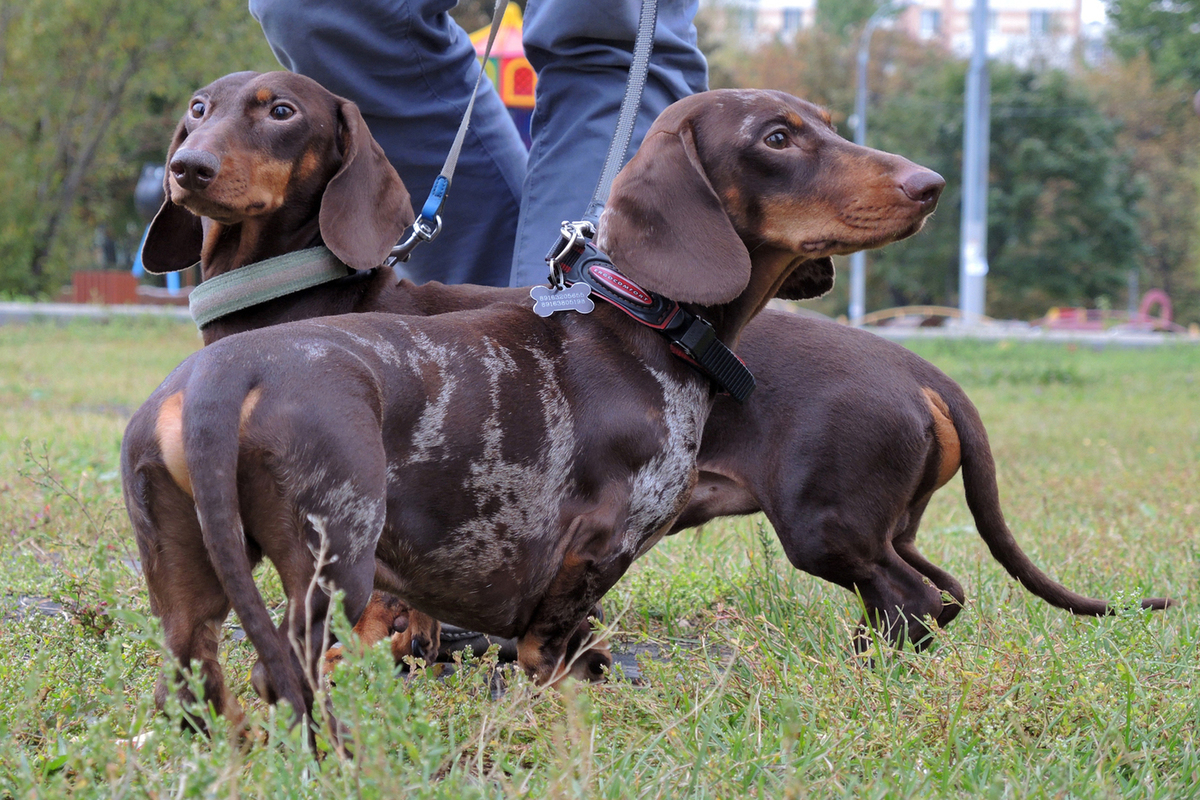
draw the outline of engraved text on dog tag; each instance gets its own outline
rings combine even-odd
[[[584,314],[590,313],[594,308],[594,303],[589,297],[592,289],[585,283],[577,283],[560,291],[556,291],[546,286],[536,286],[531,288],[530,295],[535,301],[534,310],[539,316],[546,317],[557,311],[571,310]]]

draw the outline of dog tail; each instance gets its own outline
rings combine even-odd
[[[1008,572],[1030,592],[1052,605],[1079,615],[1099,616],[1115,614],[1118,608],[1104,601],[1075,593],[1052,579],[1034,564],[1020,547],[1005,521],[1000,502],[995,465],[985,428],[973,404],[957,384],[942,374],[939,381],[932,382],[947,404],[961,445],[961,466],[967,502],[981,536],[995,558]],[[1168,598],[1146,598],[1141,601],[1141,608],[1160,610],[1173,604]]]
[[[291,702],[298,720],[307,708],[300,675],[287,642],[279,634],[254,580],[240,508],[237,479],[240,444],[240,429],[243,407],[257,382],[257,377],[249,369],[233,377],[228,369],[222,370],[219,378],[208,368],[223,362],[213,347],[206,350],[193,371],[185,391],[183,406],[183,435],[186,463],[190,473],[196,510],[209,558],[246,634],[255,647],[278,696]]]

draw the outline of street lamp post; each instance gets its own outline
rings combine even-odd
[[[867,72],[870,40],[876,28],[887,18],[910,5],[913,0],[895,0],[879,7],[868,20],[861,34],[857,57],[857,82],[855,106],[855,144],[865,145],[866,139],[868,91],[867,86]],[[865,252],[859,251],[850,255],[850,265],[851,271],[849,315],[851,324],[857,326],[861,325],[865,313],[866,271]]]
[[[987,242],[987,201],[990,127],[990,82],[987,57],[988,0],[974,0],[972,17],[973,49],[965,87],[966,100],[963,154],[963,194],[960,233],[960,310],[964,326],[977,325],[985,312],[986,278],[989,268],[986,252]]]

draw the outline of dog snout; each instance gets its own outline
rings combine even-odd
[[[900,183],[900,188],[909,199],[920,204],[923,210],[932,211],[936,204],[945,185],[945,179],[937,173],[927,169],[920,169],[905,176]]]
[[[185,148],[177,151],[170,160],[169,167],[173,178],[181,188],[191,191],[199,191],[208,187],[216,177],[220,169],[220,160],[213,154],[202,150]]]

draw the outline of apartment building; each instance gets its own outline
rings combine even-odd
[[[1102,34],[1099,23],[1083,24],[1083,0],[989,0],[989,53],[991,57],[1022,65],[1067,66],[1077,46],[1098,42]],[[704,5],[715,30],[737,38],[745,45],[752,46],[773,40],[789,40],[800,31],[816,24],[817,0],[709,0]],[[969,56],[972,47],[971,20],[974,0],[913,0],[887,25],[905,31],[915,38],[937,44],[961,56]]]
[[[702,13],[710,20],[714,30],[724,36],[738,39],[744,45],[753,46],[773,40],[789,40],[802,30],[815,25],[817,0],[706,0],[702,4]]]
[[[989,0],[988,33],[989,56],[1021,65],[1068,66],[1073,50],[1085,39],[1085,30],[1082,20],[1082,0]],[[971,53],[973,0],[917,0],[898,15],[895,23],[897,27],[920,39],[939,43],[948,50],[965,57]]]

